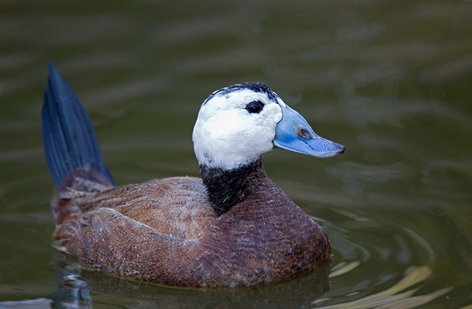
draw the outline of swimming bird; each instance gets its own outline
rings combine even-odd
[[[46,88],[42,113],[42,135],[46,161],[56,187],[52,208],[55,222],[54,247],[77,257],[81,263],[104,272],[148,282],[179,286],[235,287],[255,285],[281,281],[319,269],[330,261],[331,251],[330,243],[325,231],[291,200],[267,177],[262,164],[262,155],[275,147],[318,157],[330,157],[344,152],[344,146],[318,136],[302,116],[283,102],[279,96],[264,83],[256,82],[240,83],[214,91],[202,104],[194,127],[192,139],[202,178],[192,177],[178,177],[155,179],[143,183],[117,186],[103,160],[95,133],[89,117],[68,83],[62,79],[54,66],[50,63],[48,84]]]

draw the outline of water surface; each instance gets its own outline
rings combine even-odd
[[[462,308],[472,305],[472,193],[472,18],[472,2],[466,1],[247,1],[216,3],[209,1],[132,1],[68,2],[52,1],[0,1],[0,301],[25,301],[38,306],[51,306],[46,296],[59,301],[74,293],[84,296],[82,303],[96,307],[245,308]],[[178,289],[138,283],[84,270],[76,274],[77,264],[51,249],[52,217],[48,206],[54,190],[42,154],[40,131],[40,112],[48,62],[52,61],[71,84],[93,118],[107,163],[119,185],[174,175],[199,175],[191,141],[191,132],[200,104],[215,89],[242,81],[265,81],[289,104],[304,115],[318,134],[347,146],[345,155],[323,160],[277,150],[264,156],[267,173],[293,200],[325,227],[331,239],[334,257],[329,269],[279,285],[231,290]],[[20,305],[3,302],[0,307]]]

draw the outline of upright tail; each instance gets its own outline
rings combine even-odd
[[[78,170],[96,170],[107,181],[111,184],[115,183],[110,173],[103,160],[99,146],[91,121],[82,105],[67,82],[63,80],[51,62],[48,67],[49,74],[48,85],[45,89],[44,102],[42,113],[42,133],[43,145],[48,168],[56,186],[60,186],[71,172]]]

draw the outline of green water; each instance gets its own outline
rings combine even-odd
[[[348,1],[240,1],[236,2],[188,1],[0,1],[0,306],[22,306],[4,301],[40,301],[57,291],[63,276],[59,270],[70,263],[51,249],[52,217],[48,206],[54,191],[41,150],[40,115],[47,62],[53,61],[87,108],[96,127],[106,161],[119,185],[174,175],[199,175],[190,135],[201,103],[215,89],[242,81],[264,81],[310,122],[318,134],[347,146],[346,154],[332,159],[318,159],[278,150],[265,155],[264,163],[269,176],[308,213],[317,218],[330,235],[334,255],[329,278],[327,271],[273,286],[227,290],[178,289],[137,283],[85,270],[82,271],[94,308],[322,308],[461,308],[472,305],[472,47],[472,1]]]

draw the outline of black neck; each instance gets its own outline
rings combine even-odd
[[[262,165],[262,157],[259,157],[257,160],[247,165],[231,170],[226,170],[219,168],[212,168],[205,166],[200,166],[200,170],[204,185],[206,186],[210,202],[218,216],[230,210],[232,206],[241,201],[244,200],[249,190],[251,190],[251,183],[254,183],[261,174],[265,176]]]

